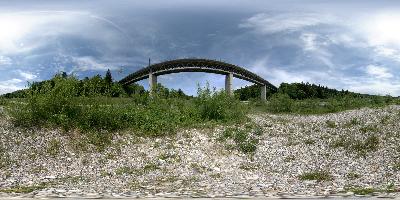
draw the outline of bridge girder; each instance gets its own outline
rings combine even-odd
[[[173,60],[159,63],[151,65],[147,67],[141,69],[131,74],[119,81],[122,85],[128,85],[133,83],[144,79],[149,78],[150,74],[156,76],[174,73],[185,72],[203,72],[227,75],[231,74],[235,77],[263,86],[273,91],[277,91],[276,87],[264,79],[257,75],[241,67],[231,64],[220,61],[211,60],[205,59],[176,59],[178,60]]]

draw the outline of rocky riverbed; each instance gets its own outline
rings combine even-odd
[[[211,128],[182,130],[175,135],[159,138],[138,137],[128,132],[115,134],[111,144],[105,149],[100,151],[94,147],[83,143],[78,132],[74,131],[67,132],[53,129],[26,129],[14,127],[6,114],[0,110],[0,197],[82,197],[86,198],[103,197],[238,197],[261,196],[277,197],[304,196],[348,196],[356,194],[379,195],[385,197],[396,197],[400,188],[400,106],[389,106],[384,108],[374,109],[367,108],[331,114],[302,116],[296,115],[251,114],[248,118],[260,128],[261,132],[255,152],[246,154],[234,148],[229,148],[228,141],[222,141],[218,139],[227,127],[220,126]]]

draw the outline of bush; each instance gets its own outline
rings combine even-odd
[[[284,113],[291,112],[292,110],[292,106],[294,101],[289,97],[289,95],[281,93],[275,93],[277,94],[273,94],[269,100],[269,102],[267,105],[267,110],[273,113]]]
[[[147,93],[139,94],[133,94],[131,98],[112,98],[107,96],[89,97],[81,97],[78,89],[80,83],[75,77],[63,76],[58,75],[50,81],[45,82],[39,87],[32,85],[30,89],[26,104],[14,104],[11,114],[16,125],[28,127],[39,126],[61,127],[67,131],[71,129],[79,129],[85,135],[88,142],[101,148],[105,147],[111,143],[112,135],[111,133],[119,130],[128,129],[134,130],[138,135],[155,136],[160,136],[173,133],[179,128],[190,126],[210,121],[221,122],[219,123],[239,122],[245,119],[246,107],[237,100],[223,92],[210,91],[208,87],[204,89],[199,89],[199,97],[194,99],[187,99],[185,95],[180,98],[168,98],[156,97],[150,98]]]
[[[208,85],[204,88],[198,87],[198,96],[195,100],[195,103],[199,111],[200,118],[203,120],[228,121],[237,121],[243,119],[245,116],[245,109],[244,105],[240,103],[237,99],[229,95],[224,91],[211,91]]]

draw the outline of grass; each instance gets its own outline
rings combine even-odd
[[[345,176],[348,178],[352,180],[357,179],[361,177],[360,175],[354,172],[350,172]]]
[[[139,176],[161,168],[157,165],[153,163],[148,163],[150,164],[147,164],[141,168],[136,168],[124,166],[124,167],[117,168],[115,172],[117,175],[121,175],[125,174],[130,175],[134,175]]]
[[[124,130],[129,130],[140,136],[146,136],[155,137],[173,134],[179,129],[197,126],[211,122],[210,124],[225,124],[240,123],[246,120],[247,106],[242,104],[234,98],[228,95],[223,91],[219,91],[211,90],[207,87],[198,89],[198,97],[194,99],[172,98],[145,98],[141,97],[121,98],[93,97],[94,98],[77,97],[77,92],[74,85],[75,81],[68,78],[60,78],[54,80],[54,87],[49,86],[46,92],[40,91],[32,91],[28,98],[24,99],[25,103],[18,103],[12,104],[8,107],[14,123],[17,126],[28,127],[52,127],[56,128],[60,127],[67,132],[72,130],[76,130],[84,135],[87,143],[97,146],[100,150],[110,145],[113,133]]]
[[[226,128],[219,137],[217,141],[224,142],[228,140],[233,140],[234,144],[236,145],[233,147],[240,151],[247,154],[253,153],[256,151],[258,143],[259,142],[258,137],[262,132],[259,127],[255,126],[247,126],[243,128],[234,127]]]
[[[9,193],[30,193],[34,191],[41,190],[47,188],[47,184],[45,183],[40,183],[42,184],[31,186],[16,186],[11,188],[5,189],[0,189],[0,192]]]
[[[400,171],[400,162],[396,162],[398,163],[395,163],[393,167],[394,171]]]
[[[303,174],[299,176],[299,179],[304,181],[305,180],[315,180],[319,182],[322,181],[329,181],[333,179],[329,172],[325,171],[315,171],[313,172],[309,172],[303,173]]]
[[[59,140],[55,139],[51,139],[49,142],[47,149],[46,148],[47,153],[53,157],[57,156],[59,154],[61,147],[61,142]]]
[[[392,182],[385,187],[381,188],[369,187],[351,186],[348,186],[344,188],[348,191],[350,191],[357,195],[370,195],[374,193],[389,193],[398,192],[398,190]]]
[[[360,128],[360,131],[363,133],[371,132],[375,133],[379,131],[379,128],[378,130],[377,125],[373,125],[369,124],[371,125],[367,125],[365,126]]]
[[[373,134],[368,136],[364,139],[356,139],[355,137],[351,136],[345,137],[341,137],[336,140],[335,140],[329,145],[333,148],[343,148],[347,151],[351,153],[356,153],[357,155],[365,157],[367,153],[376,151],[379,148],[380,140],[378,136]]]
[[[309,138],[304,140],[304,144],[311,145],[315,144],[317,142],[313,139]]]
[[[349,127],[356,126],[361,124],[361,121],[356,118],[352,118],[349,122],[344,125],[345,127]]]
[[[350,95],[339,96],[334,98],[320,99],[313,99],[295,100],[290,98],[289,95],[281,93],[277,93],[272,95],[268,102],[264,103],[260,102],[254,103],[251,104],[254,106],[253,110],[260,111],[264,111],[272,113],[289,113],[309,115],[310,114],[322,114],[339,112],[352,109],[357,109],[365,107],[369,107],[373,108],[380,107],[388,105],[396,104],[400,104],[399,98],[394,98],[383,96],[376,96],[354,97]]]
[[[1,144],[0,149],[0,169],[3,169],[11,165],[12,164],[12,160],[8,153],[7,152],[7,151]]]
[[[336,122],[329,120],[327,120],[326,123],[327,127],[332,128],[336,128],[337,127]]]

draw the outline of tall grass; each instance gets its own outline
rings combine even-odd
[[[356,109],[364,107],[379,107],[392,104],[400,104],[399,99],[391,97],[381,96],[358,97],[348,96],[339,96],[334,98],[322,99],[312,99],[296,100],[292,99],[286,94],[281,93],[277,93],[272,95],[268,102],[264,103],[255,102],[251,104],[256,106],[258,110],[266,111],[273,113],[285,113],[308,114],[318,114],[331,113],[338,112],[351,109]]]
[[[78,97],[77,90],[77,80],[73,77],[55,77],[53,83],[47,83],[38,91],[31,88],[26,104],[16,104],[9,110],[12,116],[15,124],[19,126],[32,127],[60,127],[65,130],[78,129],[92,138],[92,143],[101,145],[110,138],[110,133],[121,130],[128,129],[133,130],[137,135],[156,136],[160,136],[173,133],[179,128],[192,126],[201,123],[212,121],[220,123],[238,122],[245,118],[247,109],[237,100],[222,91],[211,90],[207,87],[198,89],[198,98],[193,99],[171,98],[150,98],[146,94],[135,96],[131,98],[116,98],[98,97],[92,98]]]

